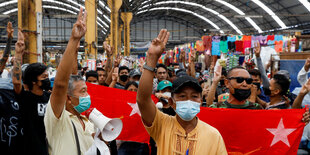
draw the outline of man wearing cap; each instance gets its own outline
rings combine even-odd
[[[215,128],[199,120],[196,116],[200,111],[200,106],[202,103],[202,89],[196,79],[188,76],[183,76],[175,80],[172,85],[172,92],[171,97],[168,102],[178,115],[174,116],[167,116],[157,109],[151,98],[154,72],[157,62],[164,50],[169,37],[169,32],[166,30],[161,30],[157,38],[153,40],[147,54],[146,63],[144,66],[144,70],[141,77],[137,95],[137,101],[143,122],[147,131],[157,144],[157,152],[159,155],[176,154],[193,154],[198,155],[227,154],[225,145],[221,135]]]
[[[157,87],[157,91],[158,91],[155,95],[159,100],[159,101],[156,105],[156,107],[160,109],[163,113],[173,116],[175,116],[175,112],[172,107],[168,104],[168,100],[171,98],[172,84],[171,82],[167,80],[160,81]]]
[[[141,77],[141,73],[139,69],[135,69],[131,70],[129,74],[130,78],[130,81],[134,81],[138,83],[139,83],[140,77]]]

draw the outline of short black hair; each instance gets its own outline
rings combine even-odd
[[[138,87],[138,86],[137,82],[133,81],[129,81],[125,86],[124,88],[125,88],[126,91],[131,85],[134,85],[137,89]]]
[[[156,67],[156,73],[158,68],[164,68],[167,72],[167,69],[166,65],[162,64],[157,64]]]
[[[279,74],[275,74],[273,78],[275,81],[275,82],[280,89],[281,90],[280,94],[282,95],[286,95],[288,92],[290,85],[290,81],[283,75]]]
[[[252,75],[256,76],[260,76],[258,77],[261,78],[261,74],[259,70],[257,69],[252,69],[248,71],[250,75],[254,76]]]
[[[103,68],[99,67],[97,67],[96,72],[101,71],[105,71]]]
[[[121,71],[126,69],[128,72],[129,74],[130,70],[127,66],[121,66],[120,65],[118,74],[120,74]]]
[[[23,75],[23,79],[24,85],[25,83],[28,87],[30,91],[31,90],[33,89],[33,83],[31,82],[36,82],[38,81],[37,77],[44,73],[47,69],[47,66],[43,65],[45,64],[39,63],[34,63],[32,64],[31,64],[26,68],[24,73]]]
[[[95,71],[91,70],[91,71],[86,72],[86,80],[90,77],[95,77],[98,81],[98,73]]]
[[[247,71],[244,67],[239,66],[235,66],[237,67],[234,67],[230,69],[229,70],[227,73],[227,77],[228,79],[231,75],[231,72],[236,69],[243,69]]]

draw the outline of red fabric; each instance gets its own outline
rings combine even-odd
[[[218,129],[224,140],[228,153],[234,155],[244,154],[259,155],[264,154],[268,155],[283,154],[297,154],[298,145],[299,145],[305,123],[301,123],[302,115],[306,110],[301,109],[277,110],[250,110],[238,109],[206,108],[202,107],[201,111],[198,115],[199,119]],[[136,93],[87,83],[88,89],[88,93],[90,94],[92,103],[91,107],[95,107],[105,115],[111,118],[121,118],[124,125],[121,134],[117,139],[122,140],[149,143],[149,136],[142,124],[140,116],[136,114],[129,116],[133,109],[126,103],[136,103]],[[272,134],[276,129],[280,129],[279,125],[282,119],[284,129],[276,135]],[[289,130],[293,130],[284,136],[273,144],[273,140],[277,140],[278,135],[284,135]],[[283,142],[287,138],[287,144]]]
[[[267,43],[270,39],[272,42],[275,38],[275,36],[273,35],[268,35],[267,38]]]
[[[211,50],[212,44],[212,37],[210,36],[203,36],[202,39],[204,43],[205,50]]]
[[[243,41],[235,41],[236,51],[241,52],[245,51],[243,49]]]
[[[198,40],[197,42],[196,40],[196,50],[200,52],[206,51],[205,50],[205,49],[203,41]]]
[[[91,101],[92,103],[90,108],[96,108],[106,116],[110,118],[120,118],[123,123],[123,128],[121,133],[117,140],[134,141],[144,143],[149,143],[150,137],[145,129],[141,120],[141,117],[137,114],[130,116],[132,111],[132,107],[127,103],[136,103],[136,92],[132,92],[124,90],[113,88],[106,87],[87,83],[88,92],[91,97]],[[153,99],[156,104],[158,101],[154,95]]]

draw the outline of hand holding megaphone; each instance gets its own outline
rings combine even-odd
[[[105,116],[95,108],[93,108],[86,111],[86,116],[99,130],[101,134],[102,139],[105,141],[109,142],[117,138],[120,134],[122,130],[123,124],[121,120],[117,118],[113,119],[109,118]]]

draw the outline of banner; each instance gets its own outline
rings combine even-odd
[[[297,151],[305,123],[301,121],[303,113],[306,111],[302,109],[276,110],[258,110],[224,109],[220,108],[216,109],[201,107],[201,111],[198,115],[198,118],[203,121],[218,129],[222,136],[229,154],[249,154],[253,155],[270,154],[297,154]],[[120,135],[117,139],[121,140],[148,143],[149,141],[149,136],[142,123],[138,106],[136,103],[136,93],[118,89],[95,85],[87,83],[88,89],[88,93],[90,94],[92,103],[91,107],[95,107],[106,116],[112,118],[121,118],[124,124],[123,129]],[[157,102],[157,99],[153,95],[153,101]]]

